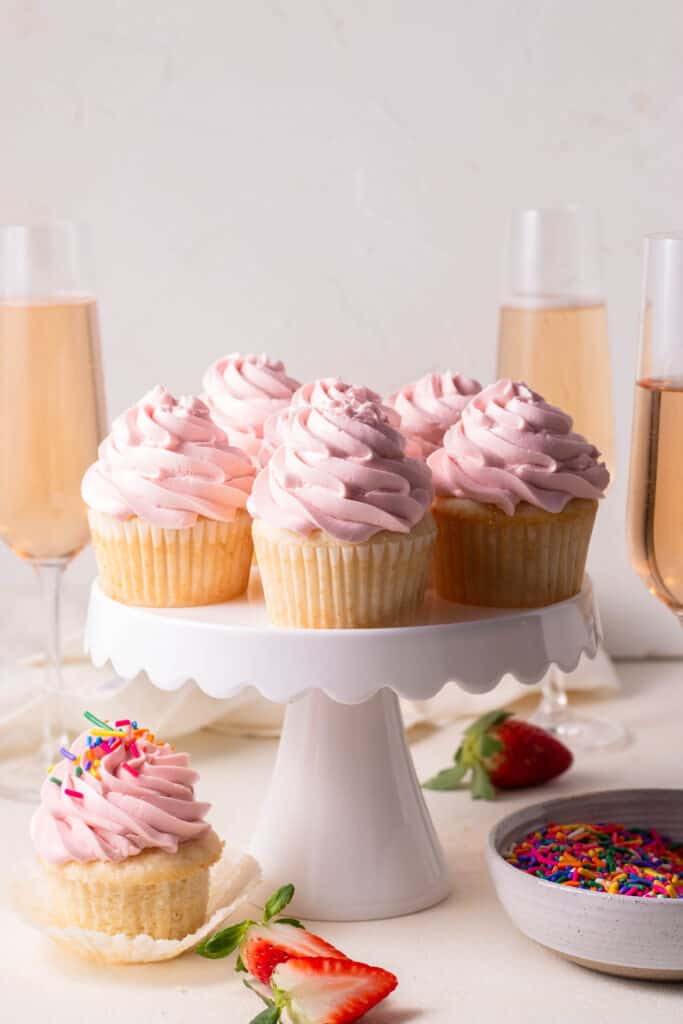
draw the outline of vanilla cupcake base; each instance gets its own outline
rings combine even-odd
[[[572,499],[561,513],[551,513],[522,502],[510,517],[497,507],[461,498],[436,498],[433,510],[438,529],[434,561],[434,586],[438,593],[449,601],[471,605],[507,608],[540,607],[570,598],[581,590],[590,539],[598,504],[595,500]]]
[[[154,849],[144,851],[119,863],[97,861],[84,864],[74,862],[59,866],[44,865],[50,885],[51,923],[58,928],[77,927],[111,935],[120,934],[130,936],[143,934],[155,939],[179,940],[196,931],[206,920],[209,886],[209,868],[220,859],[223,843],[210,828],[204,835],[180,845],[176,854]]]
[[[122,521],[90,509],[89,520],[101,587],[108,596],[125,604],[152,607],[183,607],[218,603],[230,600],[246,591],[253,551],[250,515],[239,509],[233,521],[221,522],[200,517],[193,527],[174,529],[155,527],[137,517]]]
[[[277,626],[305,628],[362,628],[388,626],[409,622],[423,601],[436,533],[433,517],[429,513],[407,534],[383,531],[362,543],[342,542],[318,529],[306,536],[276,527],[257,519],[253,526],[254,544],[270,620]]]

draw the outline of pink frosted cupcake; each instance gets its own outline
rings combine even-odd
[[[52,768],[41,789],[41,802],[31,821],[31,838],[50,882],[52,922],[59,927],[79,927],[109,934],[148,935],[156,939],[181,939],[197,930],[205,921],[208,897],[209,867],[220,858],[222,843],[204,819],[211,805],[197,801],[193,790],[199,776],[191,769],[189,757],[128,720],[113,727],[88,715],[95,724],[67,749],[61,748],[62,759]]]
[[[471,398],[482,390],[479,381],[447,371],[443,373],[428,373],[417,381],[391,395],[386,403],[397,412],[400,418],[400,430],[408,437],[407,455],[425,458],[441,445],[445,432],[459,420],[463,410]]]
[[[89,468],[83,479],[82,496],[89,508],[89,519],[101,585],[109,596],[126,604],[160,607],[199,605],[227,601],[246,590],[252,554],[251,521],[245,506],[256,472],[245,452],[230,446],[224,432],[213,421],[206,405],[196,397],[176,399],[159,385],[113,422],[111,434],[100,444],[98,461]]]
[[[405,440],[393,424],[395,417],[368,388],[350,386],[333,378],[308,384],[299,402],[289,410],[282,442],[256,480],[247,508],[254,517],[253,535],[269,616],[276,625],[318,628],[375,627],[407,621],[422,601],[436,532],[429,510],[433,494],[430,473],[424,462],[404,456]]]
[[[288,407],[300,382],[287,376],[284,364],[266,355],[232,353],[218,360],[208,369],[203,378],[204,396],[214,419],[226,433],[230,443],[244,450],[257,465],[265,464],[272,451],[272,445],[267,442],[264,449],[264,431],[271,435],[277,415]]]
[[[478,393],[466,407],[459,422],[445,434],[443,446],[428,457],[437,496],[433,511],[439,529],[434,562],[435,587],[442,596],[454,602],[501,607],[536,607],[567,599],[580,591],[597,505],[609,482],[609,474],[596,448],[581,436],[572,432],[572,418],[543,400],[525,384],[504,379]]]

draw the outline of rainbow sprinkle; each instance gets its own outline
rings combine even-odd
[[[142,759],[144,755],[138,744],[166,745],[164,741],[158,740],[152,732],[145,728],[140,728],[136,720],[124,719],[117,720],[113,726],[108,722],[87,711],[83,715],[92,725],[86,736],[86,747],[81,754],[76,755],[65,747],[59,749],[60,756],[70,762],[69,769],[73,769],[75,778],[81,779],[86,773],[101,782],[100,770],[103,758],[111,754],[123,745],[126,758]],[[62,788],[64,795],[84,799],[84,793],[63,786],[63,781],[53,774],[57,766],[56,764],[48,769],[48,779]],[[122,760],[118,767],[126,770],[129,775],[138,780],[141,773],[130,765],[127,760]]]
[[[603,893],[651,898],[683,899],[683,843],[673,842],[653,829],[627,828],[618,824],[551,824],[536,830],[514,846],[505,859],[516,868],[536,877],[565,886]]]

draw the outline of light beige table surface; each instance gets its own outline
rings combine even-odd
[[[368,1024],[448,1024],[455,1022],[526,1024],[637,1022],[645,1024],[683,1020],[683,987],[613,979],[583,970],[533,944],[514,929],[496,900],[483,858],[484,841],[491,824],[506,813],[545,794],[562,794],[623,785],[672,786],[683,782],[683,663],[622,663],[623,694],[609,701],[585,703],[586,711],[617,717],[633,731],[634,742],[622,751],[579,756],[571,773],[551,786],[487,804],[473,802],[464,794],[428,794],[429,803],[454,873],[454,891],[447,903],[421,914],[391,921],[320,926],[328,938],[355,958],[384,965],[397,973],[401,984],[390,1000],[367,1017]],[[141,967],[95,968],[61,952],[0,905],[0,1021],[7,1024],[181,1024],[247,1024],[259,1010],[257,999],[246,991],[225,961],[211,962],[192,955],[165,964]],[[202,795],[214,802],[213,822],[224,837],[239,845],[246,845],[274,759],[276,741],[231,739],[204,732],[187,743],[202,774]],[[30,854],[26,836],[29,808],[1,801],[0,867],[6,873],[17,860]],[[455,725],[414,740],[412,749],[421,778],[448,763],[463,726]]]

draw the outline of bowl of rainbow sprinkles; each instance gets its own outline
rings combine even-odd
[[[498,896],[513,923],[528,937],[583,966],[625,977],[671,980],[683,979],[683,791],[668,789],[634,789],[607,791],[542,802],[508,815],[490,831],[486,857]]]

